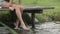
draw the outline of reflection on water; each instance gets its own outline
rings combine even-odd
[[[0,27],[0,34],[12,34],[8,28],[6,27]]]
[[[42,31],[43,34],[43,31],[42,30],[36,29],[31,29],[29,30],[17,30],[15,31],[19,34],[40,34],[40,31]]]
[[[31,30],[16,30],[18,34],[33,34],[33,31]]]
[[[53,22],[49,22],[47,23],[39,24],[35,24],[36,29],[24,30],[23,29],[17,30],[15,31],[19,34],[60,34],[60,24],[57,24]],[[10,31],[5,29],[5,28],[4,29],[0,28],[0,33],[1,34],[1,32],[7,33],[12,33]],[[5,27],[2,25],[0,24],[0,26]],[[60,22],[59,21],[59,23],[60,23]],[[1,31],[1,30],[2,30],[3,31]],[[8,31],[9,32],[7,32],[7,31]],[[2,34],[3,34],[4,33],[2,33]]]

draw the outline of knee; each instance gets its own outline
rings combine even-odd
[[[20,7],[19,6],[15,6],[15,9],[20,9]]]
[[[17,5],[16,8],[24,9],[25,8],[21,5]]]
[[[13,5],[14,8],[18,10],[18,9],[22,9],[23,11],[24,7],[20,5]]]
[[[20,5],[20,8],[23,9],[24,9],[24,6]]]

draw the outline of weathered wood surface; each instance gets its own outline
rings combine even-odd
[[[23,9],[24,12],[33,13],[43,13],[41,12],[45,9],[54,9],[54,7],[40,7],[36,6],[38,7],[24,7],[24,11]],[[0,11],[6,10],[4,11],[8,10],[9,11],[11,9],[1,8],[0,7]]]

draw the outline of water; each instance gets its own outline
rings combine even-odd
[[[56,24],[55,22],[46,22],[40,25],[36,24],[38,25],[34,25],[36,26],[35,32],[36,30],[36,34],[60,34],[60,24]]]
[[[23,30],[17,30],[15,31],[19,34],[60,34],[60,24],[56,24],[55,22],[44,22],[46,23],[39,24],[35,24],[36,28],[37,29],[31,30],[27,30],[29,31]],[[4,28],[0,28],[0,32],[1,31],[0,34],[1,34],[1,32],[6,33],[8,33],[5,31],[9,31]]]
[[[23,30],[19,30],[18,33],[21,34],[19,33],[24,34],[60,34],[60,24],[56,24],[55,22],[46,22],[42,24],[35,24],[36,29],[27,31]]]
[[[4,27],[0,27],[0,34],[11,34],[11,33],[8,28]]]

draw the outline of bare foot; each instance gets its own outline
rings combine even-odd
[[[25,26],[20,26],[25,30],[30,30],[30,28]]]
[[[17,23],[14,23],[15,27],[14,29],[21,29],[15,24]]]
[[[21,28],[16,28],[16,27],[13,29],[18,29],[19,30]]]

